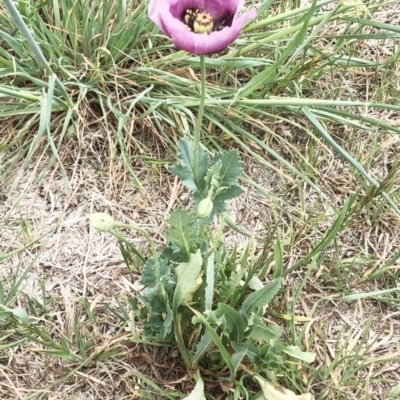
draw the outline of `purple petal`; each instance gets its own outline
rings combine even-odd
[[[168,34],[164,26],[161,16],[167,14],[165,13],[170,13],[169,9],[171,5],[172,5],[177,2],[173,0],[150,0],[148,11],[149,17],[158,27],[164,34]]]
[[[198,9],[202,11],[207,11],[214,18],[229,11],[233,14],[235,14],[242,8],[244,0],[186,0],[170,1],[166,0],[171,5],[170,11],[175,18],[180,18],[183,12],[187,9]]]
[[[223,50],[238,37],[240,32],[247,21],[256,17],[257,14],[255,10],[247,11],[237,19],[237,14],[243,4],[243,0],[151,0],[149,6],[149,17],[160,29],[163,33],[169,36],[176,47],[194,54],[201,55],[215,53]],[[234,15],[231,26],[228,26],[219,31],[215,31],[209,34],[203,33],[196,33],[188,30],[186,26],[181,20],[182,13],[189,8],[197,8],[209,12],[213,18],[218,18],[227,13]]]

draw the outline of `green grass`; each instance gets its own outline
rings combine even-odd
[[[143,388],[151,388],[150,398],[177,398],[180,392],[186,392],[194,380],[179,382],[184,374],[179,365],[177,376],[168,375],[175,392],[143,360],[154,359],[160,366],[169,350],[133,350],[129,335],[133,322],[126,299],[137,273],[118,268],[124,280],[102,267],[104,260],[89,251],[91,246],[105,256],[81,223],[92,209],[114,209],[119,218],[141,223],[158,245],[165,207],[180,201],[183,190],[174,183],[165,167],[173,163],[178,138],[192,136],[196,125],[200,90],[200,59],[175,49],[147,17],[146,1],[93,1],[90,7],[83,1],[51,0],[35,2],[16,2],[17,12],[0,4],[0,193],[3,204],[0,208],[1,305],[13,309],[23,306],[34,322],[22,327],[12,314],[1,320],[0,360],[0,397],[47,398],[46,390],[67,398],[77,398],[79,384],[89,391],[98,383],[102,388],[96,398],[107,398],[107,386],[146,397]],[[270,313],[285,329],[286,341],[317,352],[317,361],[311,365],[285,365],[278,380],[296,393],[311,391],[317,399],[367,399],[376,389],[385,397],[398,382],[381,371],[400,360],[390,315],[397,313],[399,278],[399,173],[400,93],[395,79],[399,74],[399,31],[395,1],[337,2],[326,0],[300,7],[295,1],[263,2],[256,22],[251,22],[226,54],[206,57],[207,93],[202,125],[202,140],[210,152],[230,147],[238,150],[246,165],[243,184],[249,190],[244,199],[235,202],[237,228],[265,239],[254,248],[255,257],[263,248],[269,261],[259,267],[263,279],[279,265],[288,282]],[[27,360],[39,382],[34,388],[18,387],[18,367],[11,355],[15,351]],[[53,274],[60,278],[71,268],[77,279],[70,282],[72,293],[58,285],[49,291]],[[76,248],[79,240],[90,244],[81,258],[66,250],[69,239]],[[109,279],[115,294],[92,278]],[[54,379],[49,379],[50,365],[59,363]],[[355,314],[360,326],[350,323]],[[382,323],[369,319],[369,312]]]

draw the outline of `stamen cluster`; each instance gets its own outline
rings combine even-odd
[[[188,30],[192,31],[196,33],[205,33],[210,34],[213,30],[213,19],[211,15],[207,12],[203,11],[202,12],[198,9],[186,9],[183,14],[183,21],[188,29]]]

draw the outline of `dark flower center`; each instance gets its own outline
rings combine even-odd
[[[182,14],[182,20],[188,29],[196,33],[205,33],[209,34],[213,31],[222,30],[226,25],[226,19],[220,18],[216,21],[208,12],[190,8],[185,10]]]

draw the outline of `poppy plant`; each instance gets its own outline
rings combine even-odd
[[[255,10],[246,11],[239,17],[238,13],[243,4],[243,0],[150,0],[149,9],[149,17],[159,28],[163,33],[170,37],[174,45],[178,48],[197,55],[203,55],[216,53],[224,49],[237,38],[240,32],[247,21],[256,17],[257,14]]]

